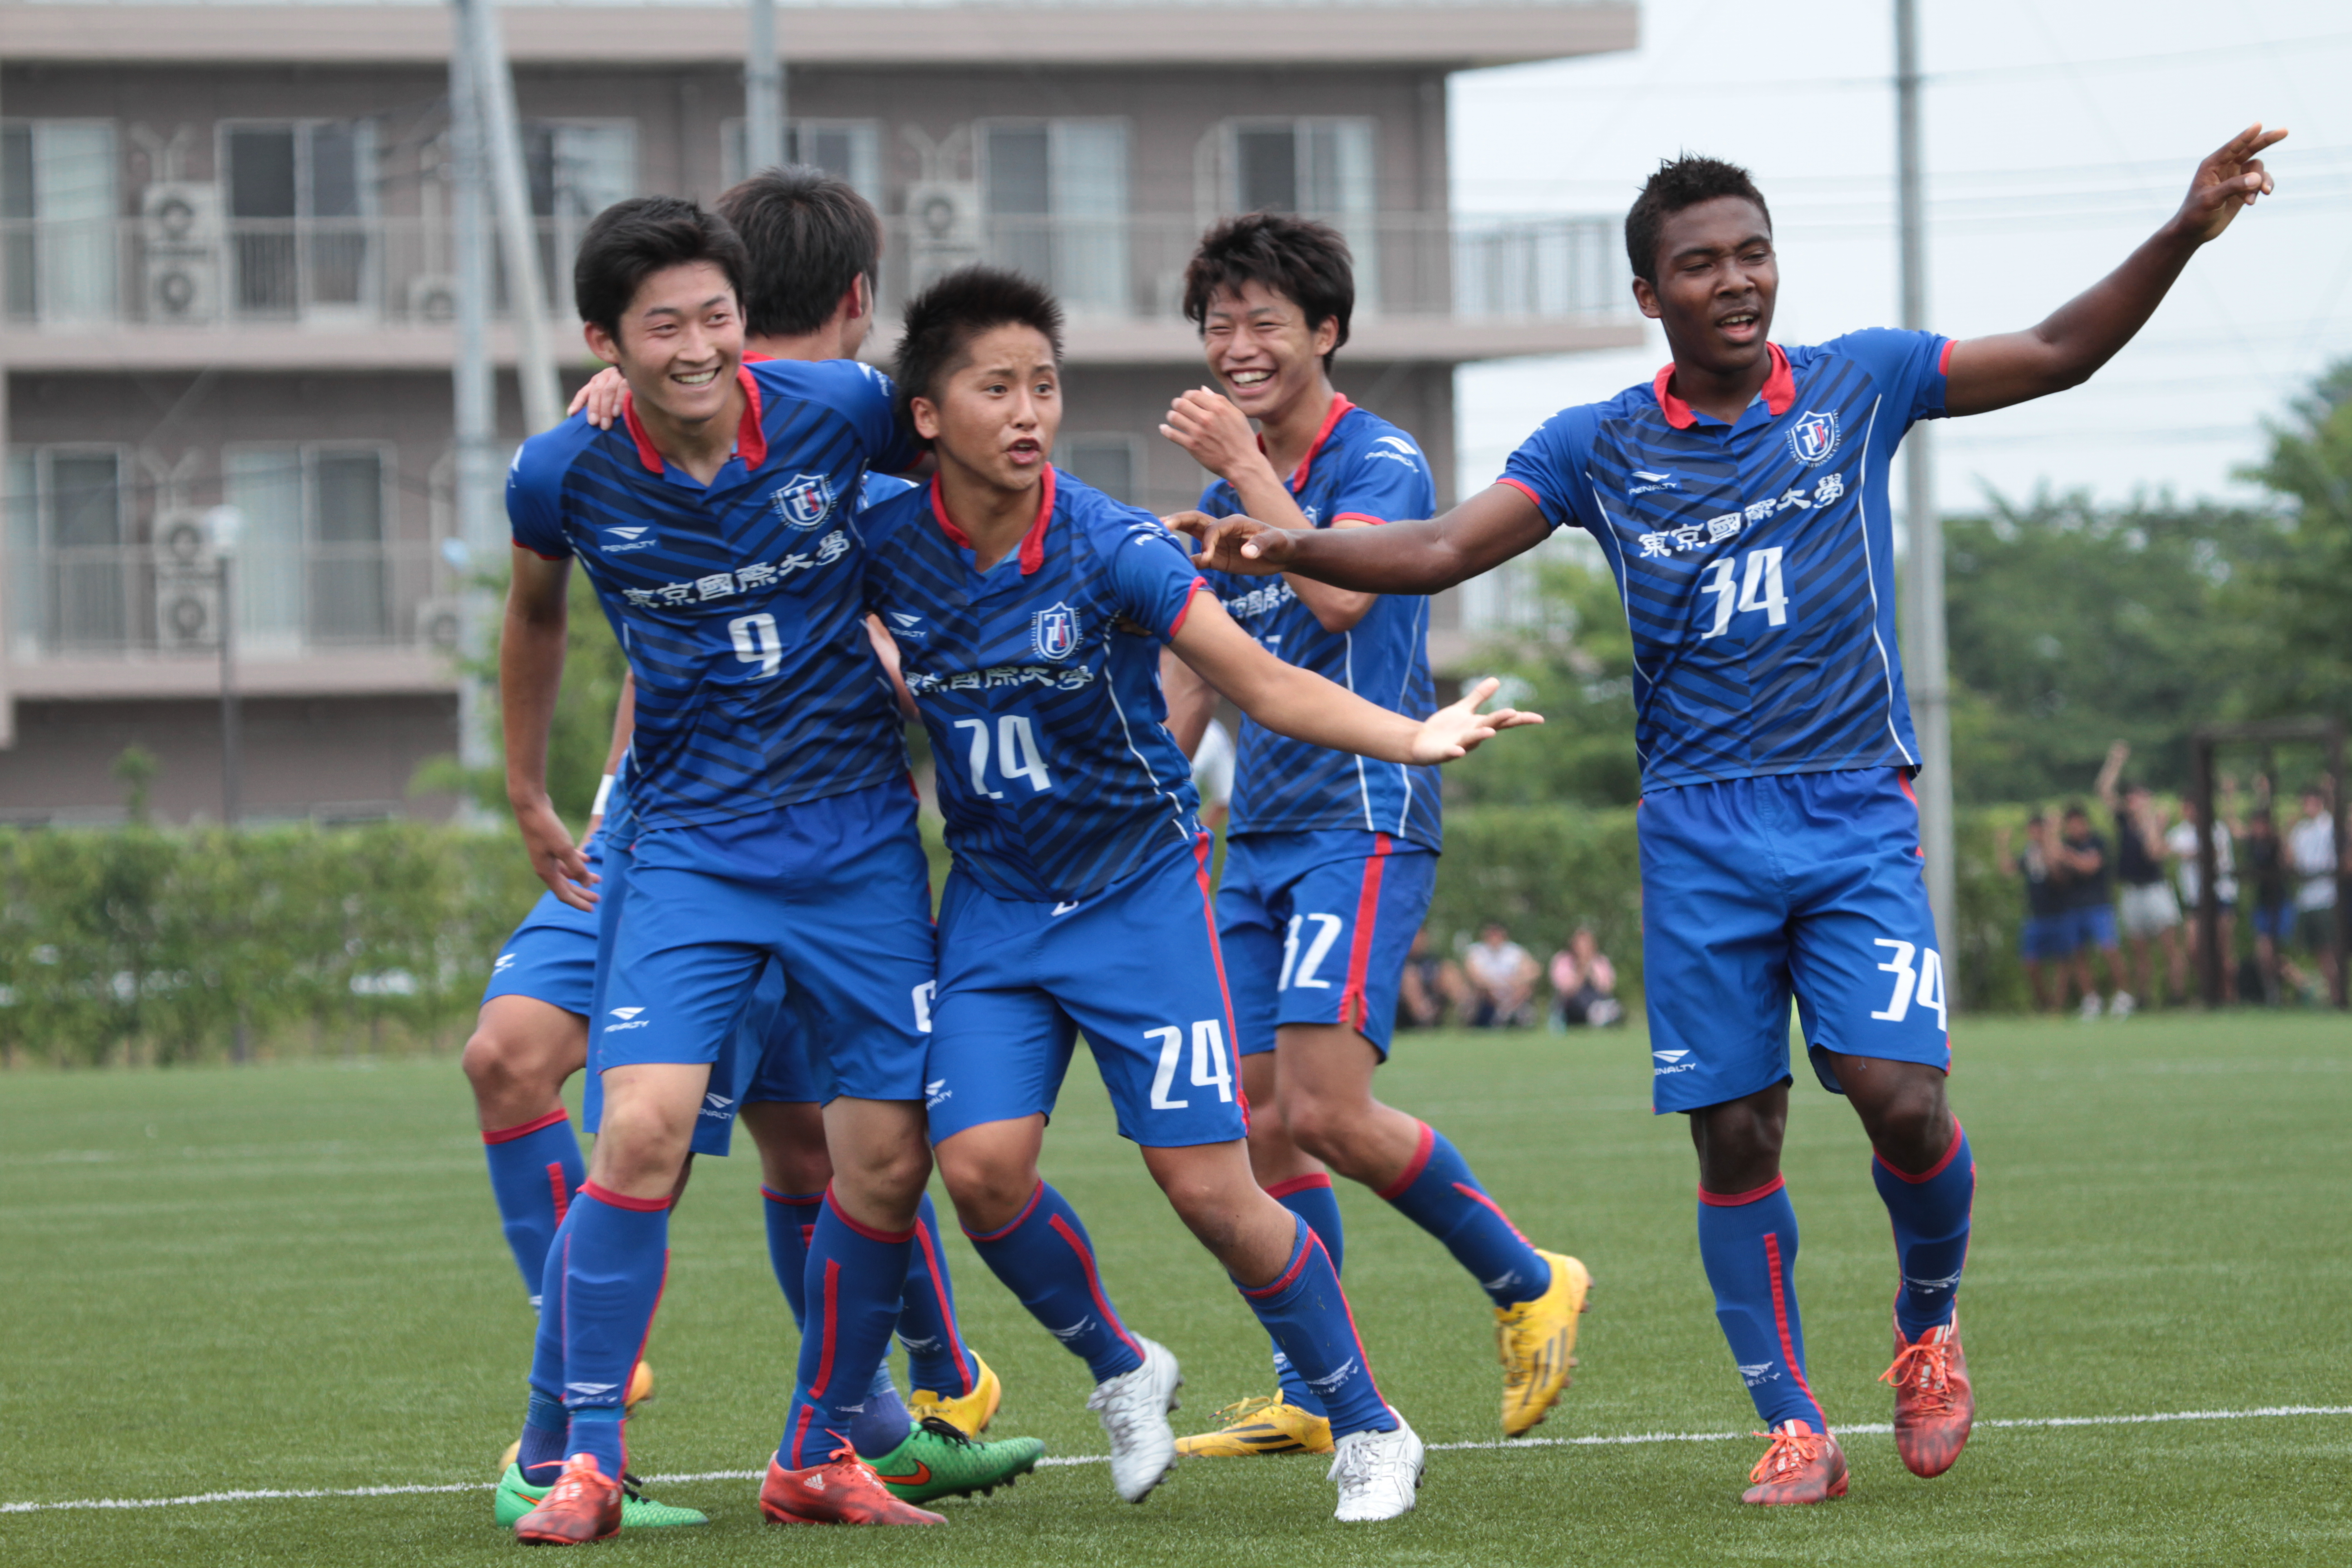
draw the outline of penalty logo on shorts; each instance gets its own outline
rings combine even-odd
[[[796,475],[772,494],[772,500],[781,518],[797,529],[810,529],[824,521],[833,509],[835,496],[830,479],[823,474],[802,473]]]
[[[1839,421],[1835,412],[1806,411],[1789,430],[1787,438],[1790,450],[1797,460],[1807,466],[1819,465],[1835,452],[1839,439]]]
[[[1076,647],[1078,641],[1078,621],[1076,612],[1064,602],[1036,612],[1033,624],[1033,639],[1037,654],[1046,660],[1057,662],[1066,658]]]

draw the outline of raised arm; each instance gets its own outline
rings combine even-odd
[[[513,552],[513,568],[499,650],[500,696],[509,797],[534,869],[562,901],[585,911],[596,903],[585,862],[550,800],[546,785],[547,753],[565,659],[570,560],[549,560],[519,546]]]
[[[1294,531],[1276,528],[1245,515],[1215,520],[1198,512],[1182,512],[1166,520],[1170,526],[1192,537],[1202,546],[1192,559],[1202,567],[1259,576],[1286,571],[1368,593],[1430,594],[1475,576],[1539,544],[1550,527],[1533,500],[1514,485],[1496,484],[1434,519],[1391,522],[1375,529]]]
[[[2200,162],[2179,211],[2107,277],[2027,331],[1962,341],[1953,345],[1948,367],[1947,412],[1955,416],[1988,412],[2066,389],[2084,382],[2143,327],[2198,248],[2220,236],[2240,210],[2275,188],[2258,154],[2288,135],[2256,123]]]
[[[1541,722],[1540,716],[1506,709],[1481,716],[1475,709],[1499,688],[1498,680],[1486,679],[1461,700],[1421,722],[1377,706],[1316,674],[1276,659],[1241,629],[1211,595],[1196,592],[1182,624],[1169,644],[1175,653],[1207,682],[1267,729],[1307,743],[1401,763],[1435,764],[1461,757],[1500,730]]]

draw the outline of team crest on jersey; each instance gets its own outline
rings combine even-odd
[[[1835,412],[1809,411],[1802,414],[1788,432],[1787,439],[1792,454],[1801,463],[1811,466],[1823,462],[1835,452],[1839,439],[1839,421]]]
[[[1033,624],[1033,637],[1035,648],[1040,657],[1050,661],[1066,659],[1076,647],[1078,640],[1078,621],[1076,612],[1063,602],[1036,612]]]
[[[772,500],[780,517],[797,529],[809,529],[820,524],[831,514],[835,502],[835,490],[828,477],[815,473],[802,473],[795,476],[772,494]]]

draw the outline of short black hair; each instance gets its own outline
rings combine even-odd
[[[2089,818],[2089,813],[2085,805],[2081,801],[2070,801],[2064,805],[2063,816],[2067,819],[2081,818],[2087,822]]]
[[[1030,326],[1047,339],[1056,365],[1063,358],[1063,310],[1043,285],[1020,273],[985,265],[971,265],[944,275],[907,304],[904,312],[904,330],[895,354],[901,421],[911,426],[910,401],[918,395],[936,401],[936,385],[952,370],[972,339],[999,326]]]
[[[669,267],[709,261],[723,270],[740,302],[744,293],[748,264],[743,242],[723,218],[693,202],[672,196],[644,196],[615,203],[595,216],[583,234],[573,266],[574,301],[579,316],[618,340],[620,321],[646,278]]]
[[[1731,195],[1751,202],[1763,216],[1769,232],[1771,222],[1769,207],[1748,170],[1727,162],[1700,155],[1685,154],[1663,163],[1645,183],[1626,217],[1624,232],[1628,259],[1635,275],[1655,286],[1658,269],[1657,253],[1663,224],[1668,216],[1698,204]]]
[[[719,195],[714,206],[741,237],[751,258],[749,283],[741,292],[746,331],[754,336],[801,336],[822,328],[859,276],[877,280],[883,239],[882,222],[870,202],[845,181],[810,165],[798,164],[760,171]]]
[[[1186,268],[1182,296],[1183,315],[1204,332],[1206,314],[1215,296],[1255,282],[1287,298],[1302,309],[1310,332],[1328,320],[1338,322],[1334,352],[1348,342],[1355,294],[1350,250],[1342,234],[1328,224],[1284,213],[1258,212],[1222,220],[1204,234]],[[1323,355],[1327,372],[1335,355]]]

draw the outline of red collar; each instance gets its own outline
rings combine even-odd
[[[747,470],[753,470],[764,464],[767,449],[761,420],[761,400],[757,382],[748,367],[739,364],[738,380],[747,398],[736,437],[735,455],[741,458]],[[665,462],[635,410],[633,396],[625,391],[623,407],[624,420],[642,465],[649,471],[657,475],[665,472]]]
[[[1341,418],[1356,406],[1345,395],[1335,392],[1327,417],[1295,471],[1286,481],[1286,486],[1295,495],[1302,490],[1308,478],[1312,463]],[[1266,450],[1263,435],[1256,438],[1261,453]]]
[[[1777,343],[1769,343],[1772,367],[1759,393],[1770,415],[1775,418],[1784,416],[1794,404],[1793,374],[1785,353]],[[1671,362],[1657,373],[1654,384],[1654,395],[1670,426],[1679,429],[1691,428],[1696,421],[1696,412],[1689,405],[1668,390],[1675,367]]]
[[[1025,576],[1037,571],[1043,564],[1045,534],[1054,509],[1056,492],[1055,471],[1050,461],[1044,470],[1041,502],[1035,519],[1022,542],[1018,551],[1021,574]],[[940,479],[936,472],[929,489],[933,514],[943,534],[959,548],[973,550],[972,541],[950,517],[945,506]]]

